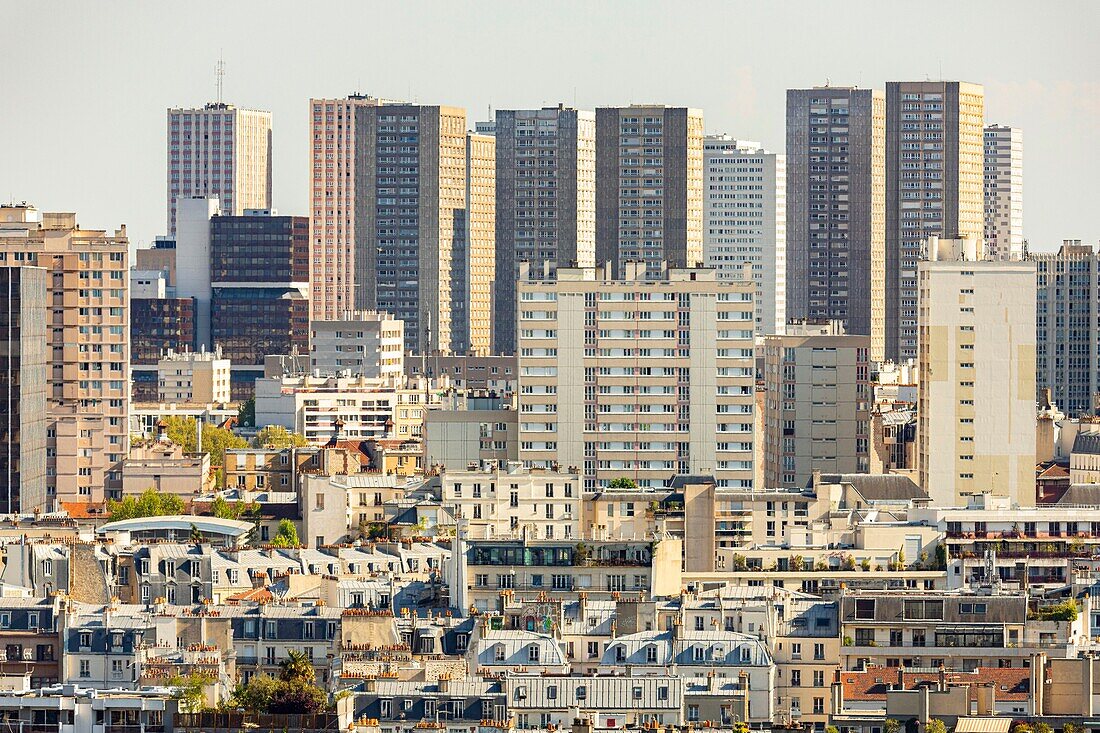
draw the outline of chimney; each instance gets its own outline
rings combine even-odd
[[[739,685],[742,695],[742,722],[748,722],[749,718],[749,699],[750,681],[748,673],[742,669],[739,674]]]
[[[573,720],[571,733],[593,733],[594,731],[593,721],[589,718],[580,718],[578,717]]]
[[[842,714],[844,700],[842,674],[841,670],[836,670],[834,680],[831,687],[832,708],[831,715],[836,716]]]
[[[450,675],[446,673],[443,673],[438,676],[437,683],[438,691],[442,694],[449,694]]]
[[[989,716],[994,714],[995,708],[995,701],[996,683],[988,683],[976,687],[976,707],[977,715],[982,716]]]

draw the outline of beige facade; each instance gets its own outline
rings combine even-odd
[[[400,380],[404,379],[404,324],[387,313],[348,311],[334,320],[313,319],[310,323],[309,356],[309,371],[325,376],[334,376],[346,371],[355,376]]]
[[[805,486],[815,471],[844,474],[867,472],[869,468],[870,348],[870,336],[767,336],[764,345],[766,398],[765,414],[765,487]]]
[[[753,484],[754,288],[752,281],[718,280],[714,269],[671,269],[659,280],[649,280],[643,263],[632,263],[623,279],[613,281],[602,268],[559,268],[556,281],[522,281],[519,285],[519,457],[527,466],[583,469],[586,490],[606,486],[614,478],[629,478],[643,488],[663,487],[676,474],[714,475],[718,487],[750,488]]]
[[[703,154],[704,123],[702,110],[654,105],[633,105],[628,107],[597,109],[596,117],[596,263],[612,262],[613,274],[620,278],[628,262],[642,261],[649,277],[661,278],[664,262],[673,267],[697,267],[703,263]]]
[[[984,225],[984,87],[964,82],[927,81],[923,82],[892,82],[887,84],[886,169],[887,173],[886,276],[886,358],[897,360],[917,356],[918,300],[917,266],[922,240],[933,235],[946,238],[982,237]]]
[[[131,447],[129,456],[122,466],[122,495],[138,495],[151,488],[161,494],[171,494],[179,496],[186,502],[197,495],[213,489],[214,477],[210,471],[210,456],[206,453],[185,454],[182,447],[162,438]]]
[[[74,213],[42,213],[26,206],[0,206],[0,266],[36,266],[49,270],[47,324],[48,360],[46,488],[48,501],[98,502],[121,493],[121,464],[128,452],[129,366],[129,244],[124,226],[109,235],[103,230],[81,229]]]
[[[965,504],[967,495],[988,491],[1024,505],[1034,505],[1036,428],[1035,387],[1035,263],[982,260],[975,240],[930,240],[925,243],[930,259],[919,264],[920,338],[917,455],[920,484],[938,507]]]
[[[454,306],[466,309],[466,316],[454,318],[456,329],[462,332],[456,339],[456,351],[488,354],[492,347],[493,317],[493,289],[495,280],[496,174],[496,141],[493,136],[468,133],[466,141],[466,194],[464,260],[458,267],[465,271],[462,295]]]
[[[194,404],[223,404],[231,401],[230,382],[231,360],[221,358],[219,352],[200,352],[180,353],[170,352],[158,362],[158,398],[161,403]]]
[[[168,231],[171,236],[176,232],[177,200],[182,197],[207,196],[218,198],[221,211],[226,215],[241,216],[246,209],[270,209],[272,197],[272,116],[270,112],[238,108],[232,105],[219,102],[192,109],[174,108],[167,111],[168,139],[167,190]]]
[[[581,483],[579,475],[535,469],[527,470],[516,464],[510,464],[503,468],[448,471],[440,474],[441,505],[450,510],[456,521],[465,520],[470,539],[519,539],[524,537],[541,540],[581,538]]]
[[[1019,259],[1024,255],[1025,243],[1023,231],[1023,131],[1018,128],[997,124],[984,127],[984,205],[985,209],[984,232],[987,251],[993,259]]]

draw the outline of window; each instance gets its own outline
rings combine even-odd
[[[90,647],[91,634],[88,632],[81,632],[79,635],[79,647],[84,648]]]
[[[813,697],[813,706],[812,710],[813,714],[819,715],[824,714],[824,697]]]
[[[503,644],[497,644],[495,647],[495,653],[494,658],[496,662],[503,662],[505,659],[505,650]]]
[[[79,676],[82,678],[90,678],[90,660],[80,660],[79,665]]]
[[[648,645],[646,648],[646,663],[653,664],[657,663],[657,647],[653,645]]]
[[[794,687],[801,687],[801,671],[797,669],[793,669],[790,674],[790,685]]]
[[[875,600],[871,599],[856,599],[855,608],[855,618],[859,620],[875,620]]]
[[[538,663],[540,660],[540,649],[538,645],[534,644],[528,646],[528,662]]]
[[[632,689],[632,699],[637,700],[641,700],[643,696],[642,686],[634,686]]]
[[[943,600],[906,600],[904,603],[904,618],[914,620],[943,620]]]
[[[575,691],[575,696],[577,700],[587,700],[587,689],[586,685],[578,685]]]
[[[587,655],[589,659],[595,659],[599,657],[599,642],[591,641],[587,643]]]
[[[688,705],[688,722],[699,722],[699,705]]]

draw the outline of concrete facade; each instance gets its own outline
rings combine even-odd
[[[452,308],[453,350],[459,353],[489,354],[491,350],[493,338],[492,333],[496,325],[493,319],[493,290],[495,282],[496,170],[496,139],[491,135],[468,133],[466,137],[466,202],[461,226],[457,227],[461,241],[456,250],[454,262]]]
[[[613,281],[603,268],[559,268],[556,281],[524,281],[520,283],[519,361],[520,459],[531,467],[582,467],[587,490],[605,486],[613,479],[627,477],[644,487],[661,487],[675,474],[715,474],[719,488],[753,486],[753,287],[750,281],[721,281],[712,269],[672,269],[660,280],[651,280],[643,263],[633,263],[623,279]]]
[[[726,135],[709,135],[704,140],[704,259],[706,266],[716,268],[721,279],[743,279],[747,266],[757,287],[756,335],[783,334],[787,320],[786,307],[786,157],[763,149],[758,143],[738,140]]]
[[[176,235],[177,199],[196,196],[212,196],[220,199],[223,211],[231,215],[240,215],[247,209],[266,209],[271,207],[272,187],[272,116],[270,112],[244,109],[218,102],[192,109],[174,108],[167,111],[168,144],[167,187],[168,233]]]
[[[385,313],[350,312],[335,320],[311,320],[309,350],[310,370],[326,376],[334,376],[340,372],[350,371],[353,376],[364,376],[370,378],[389,378],[400,380],[404,378],[404,324]]]
[[[1021,129],[997,124],[984,127],[984,231],[986,252],[994,259],[1019,259],[1024,255],[1025,243],[1023,229],[1023,133]]]
[[[1094,294],[1100,291],[1100,255],[1094,246],[1081,244],[1080,240],[1065,240],[1057,252],[1030,253],[1029,258],[1036,266],[1036,385],[1038,389],[1050,388],[1055,404],[1068,415],[1075,416],[1094,408],[1100,387],[1100,304]]]
[[[545,264],[551,273],[558,266],[593,266],[595,254],[596,210],[596,119],[594,113],[559,106],[533,110],[497,110],[495,119],[496,153],[496,270],[499,276],[494,291],[494,352],[514,354],[516,346],[516,287],[521,263],[527,262],[539,269]]]
[[[918,299],[917,268],[922,241],[931,235],[945,238],[982,237],[984,224],[984,140],[984,87],[964,82],[891,82],[887,84],[886,179],[886,357],[896,361],[917,356]]]
[[[627,262],[644,261],[648,277],[661,278],[664,263],[671,267],[696,267],[703,262],[703,115],[701,110],[653,105],[633,105],[628,107],[599,108],[596,113],[596,262],[612,262],[611,277],[620,278]]]
[[[847,334],[871,335],[871,356],[876,362],[884,359],[885,305],[886,101],[881,91],[842,87],[820,87],[787,91],[787,318],[843,320]]]
[[[158,399],[162,403],[204,404],[229,402],[231,398],[230,378],[231,364],[230,360],[222,358],[220,352],[201,352],[179,353],[170,351],[158,363]]]
[[[1034,505],[1036,432],[1035,381],[1035,328],[1034,263],[981,260],[975,240],[938,240],[932,237],[925,245],[931,259],[918,263],[920,309],[918,431],[919,484],[939,507],[966,504],[966,495],[989,491],[1025,505]]]

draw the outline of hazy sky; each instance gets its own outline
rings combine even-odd
[[[185,3],[7,0],[0,30],[0,199],[32,202],[44,210],[76,210],[83,226],[109,229],[126,222],[133,242],[143,245],[165,230],[165,108],[200,105],[215,98],[214,63],[225,54],[225,101],[274,112],[274,205],[283,213],[308,215],[308,99],[352,92],[467,107],[471,124],[493,108],[523,108],[564,102],[584,108],[644,101],[703,108],[708,132],[725,132],[783,149],[785,89],[826,83],[883,88],[886,80],[961,79],[986,85],[986,121],[1023,127],[1025,144],[1025,233],[1035,250],[1056,247],[1064,237],[1100,242],[1100,153],[1100,2],[1073,2],[771,2],[708,3],[581,0],[574,2],[368,2],[193,0]]]

